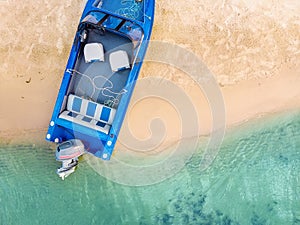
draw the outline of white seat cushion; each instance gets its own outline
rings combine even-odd
[[[91,129],[103,132],[103,133],[108,134],[111,126],[109,125],[91,118],[80,115],[73,112],[67,111],[65,111],[60,114],[59,118],[61,118],[80,125],[91,128]]]
[[[117,110],[106,106],[86,99],[70,94],[68,97],[67,106],[67,110],[75,113],[78,114],[89,117],[98,121],[100,121],[109,125],[111,125],[114,119],[116,111]]]
[[[85,115],[86,113],[86,112],[88,101],[87,99],[84,99],[74,95],[70,94],[68,97],[67,106],[67,110],[73,112],[77,113],[78,114]]]
[[[123,69],[129,69],[130,67],[129,60],[127,52],[122,50],[117,50],[119,51],[112,52],[109,57],[110,63],[111,68],[113,72],[116,72]]]
[[[96,61],[104,61],[104,52],[103,45],[100,43],[87,43],[84,48],[84,52],[85,62],[88,63]]]
[[[68,97],[68,98],[66,111],[62,112],[59,117],[66,120],[100,131],[106,134],[108,134],[111,126],[110,126],[113,122],[116,113],[116,109],[111,108],[106,106],[71,94]]]

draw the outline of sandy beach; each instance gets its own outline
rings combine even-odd
[[[203,61],[215,77],[223,96],[226,109],[226,127],[232,126],[258,116],[300,107],[300,28],[300,1],[269,0],[245,2],[232,0],[224,1],[190,1],[188,5],[183,1],[156,1],[156,15],[152,39],[174,43],[191,51]],[[10,0],[0,2],[0,10],[2,17],[0,24],[1,35],[0,40],[0,103],[0,139],[10,141],[24,139],[33,134],[35,138],[29,139],[35,142],[44,138],[74,35],[84,2],[79,0],[73,1],[21,1]],[[151,133],[148,124],[154,118],[164,119],[167,131],[164,142],[168,143],[181,138],[180,127],[180,117],[167,103],[147,99],[134,106],[127,115],[126,122],[130,123],[130,130],[140,139],[146,139]],[[211,130],[212,122],[210,107],[203,91],[184,73],[166,65],[158,65],[154,63],[145,63],[140,75],[142,79],[154,74],[158,77],[171,81],[186,92],[195,107],[201,126],[200,132],[189,136],[208,134]]]

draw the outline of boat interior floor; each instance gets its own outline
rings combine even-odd
[[[115,100],[114,108],[116,108],[123,93],[127,91],[124,89],[130,73],[130,69],[124,69],[113,73],[110,63],[109,57],[111,53],[121,50],[126,52],[128,54],[129,62],[132,62],[133,54],[133,44],[129,39],[120,35],[107,31],[106,31],[101,35],[98,30],[90,30],[88,36],[86,44],[89,43],[102,43],[104,50],[104,61],[98,61],[87,63],[86,64],[83,49],[82,47],[76,64],[73,73],[72,83],[69,92],[81,97],[86,98],[98,103],[103,104],[108,100]]]

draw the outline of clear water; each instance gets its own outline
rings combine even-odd
[[[62,182],[54,172],[59,165],[55,160],[51,149],[29,146],[6,146],[0,147],[0,224],[106,224],[247,224],[300,224],[300,112],[291,112],[257,120],[237,128],[232,129],[227,135],[220,152],[211,167],[204,172],[199,172],[198,165],[201,157],[196,154],[181,172],[159,184],[143,187],[129,187],[113,183],[99,176],[86,162],[82,162],[75,173]]]

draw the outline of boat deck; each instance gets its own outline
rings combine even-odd
[[[99,8],[101,8],[114,13],[133,19],[138,20],[142,22],[144,21],[144,1],[142,0],[116,0],[112,1],[106,0],[95,0],[94,5]]]
[[[123,50],[127,52],[130,62],[132,61],[133,53],[133,43],[127,38],[108,31],[105,31],[104,35],[99,35],[98,30],[90,30],[87,41],[87,43],[101,43],[104,48],[105,58],[104,62],[98,62],[86,63],[84,57],[83,50],[81,51],[74,69],[71,88],[70,88],[69,92],[101,104],[104,104],[108,100],[113,100],[118,99],[113,107],[117,109],[118,101],[122,96],[128,77],[130,73],[130,69],[128,69],[116,72],[112,72],[109,60],[110,53],[120,50]]]

